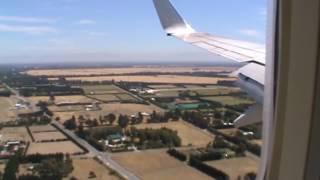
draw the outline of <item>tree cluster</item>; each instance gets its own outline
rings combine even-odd
[[[181,146],[181,140],[179,136],[178,137],[177,132],[167,128],[155,129],[147,129],[149,128],[143,129],[137,129],[133,127],[132,127],[130,133],[131,131],[131,136],[134,140],[136,138],[140,140],[138,141],[137,145],[142,148],[152,148],[171,147],[177,147]]]

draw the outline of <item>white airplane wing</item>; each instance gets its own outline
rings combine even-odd
[[[263,45],[225,38],[204,33],[198,32],[191,27],[179,14],[170,2],[169,0],[153,0],[154,4],[163,27],[168,36],[172,36],[199,47],[220,56],[239,62],[245,62],[249,63],[232,74],[239,77],[238,78],[237,84],[253,97],[255,98],[258,104],[262,104],[263,103],[265,64],[265,48]],[[262,106],[257,104],[254,108],[249,109],[246,113],[242,115],[235,121],[235,125],[241,126],[261,121]]]

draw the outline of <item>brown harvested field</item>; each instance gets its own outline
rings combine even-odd
[[[70,77],[65,79],[72,81],[75,80],[79,80],[87,82],[94,82],[109,81],[113,80],[117,82],[123,81],[124,82],[135,82],[154,83],[158,83],[179,84],[217,84],[217,82],[221,80],[226,80],[233,81],[236,79],[234,78],[226,78],[206,77],[185,76],[179,75],[163,75],[149,76],[145,75],[133,76],[124,76],[118,75],[120,76],[107,76],[87,77]]]
[[[35,76],[71,76],[78,75],[76,76],[94,75],[115,75],[133,73],[144,73],[149,72],[168,73],[172,73],[195,72],[220,72],[227,71],[231,72],[237,69],[233,67],[170,67],[166,66],[160,67],[156,67],[152,66],[154,67],[136,67],[114,68],[92,68],[70,69],[43,69],[29,70],[24,73]]]
[[[180,161],[170,156],[163,150],[149,150],[151,151],[146,151],[134,153],[123,153],[113,154],[111,158],[119,163],[119,164],[135,174],[140,178],[144,180],[182,180],[186,179],[195,180],[211,180],[212,178],[195,169]]]
[[[87,104],[92,103],[95,101],[91,99],[84,96],[78,95],[73,95],[71,96],[55,96],[55,104],[66,103],[76,103]]]
[[[2,161],[0,164],[0,172],[4,173],[5,167],[6,166]]]
[[[27,154],[38,154],[36,153],[42,154],[46,154],[63,153],[67,154],[82,153],[83,151],[83,150],[71,141],[62,141],[58,142],[54,142],[36,143],[31,143],[28,149]]]
[[[111,170],[106,167],[95,160],[93,159],[73,159],[73,165],[74,169],[71,174],[69,174],[68,178],[64,178],[65,180],[69,180],[72,177],[74,177],[80,180],[85,180],[89,179],[96,180],[118,180],[122,179],[114,175],[110,174]],[[91,171],[95,173],[96,177],[94,178],[89,178],[89,174]]]
[[[21,141],[30,142],[31,140],[31,138],[28,133],[26,128],[24,127],[5,127],[7,128],[3,128],[0,130],[0,134],[3,135],[0,137],[0,141],[4,142],[9,141]]]
[[[110,94],[102,94],[96,95],[96,94],[94,95],[88,95],[89,98],[90,96],[90,98],[98,100],[104,102],[120,102],[120,100],[116,95]]]
[[[181,90],[166,90],[164,91],[160,91],[155,94],[157,98],[158,97],[178,97],[179,95],[179,91]]]
[[[122,101],[136,101],[137,99],[132,96],[128,94],[117,94],[116,96]]]
[[[168,89],[177,88],[177,86],[173,85],[149,85],[148,87],[152,88],[153,89]]]
[[[121,114],[128,115],[137,114],[135,113],[142,112],[151,113],[155,110],[157,112],[162,113],[165,111],[154,105],[148,105],[138,104],[132,103],[134,104],[124,103],[126,104],[120,103],[111,103],[109,104],[101,104],[100,106],[102,110],[98,111],[87,111],[81,110],[83,111],[65,112],[55,112],[54,115],[56,117],[60,117],[62,123],[63,122],[69,119],[74,115],[76,116],[74,117],[79,117],[81,115],[85,117],[85,118],[89,118],[93,119],[94,118],[99,119],[99,116],[103,116],[109,114],[109,113],[113,113],[117,115]]]
[[[240,131],[239,129],[235,128],[232,128],[228,129],[219,129],[218,131],[226,135],[232,136],[236,134],[236,133]]]
[[[83,105],[72,105],[68,106],[50,106],[48,107],[50,111],[55,112],[70,112],[79,111],[83,111],[85,109]]]
[[[53,126],[51,125],[38,125],[36,126],[30,126],[29,128],[32,133],[43,132],[59,131]]]
[[[235,180],[239,176],[243,177],[245,174],[253,172],[257,173],[259,164],[260,163],[259,160],[254,159],[250,157],[240,157],[242,158],[223,159],[224,160],[209,161],[205,163],[224,172],[229,175],[230,179]]]
[[[259,145],[260,146],[264,145],[263,144],[263,143],[262,139],[253,139],[255,140],[251,140],[250,143]]]
[[[182,121],[177,121],[179,122],[160,123],[156,124],[144,124],[136,125],[137,128],[142,129],[146,128],[159,129],[163,127],[168,128],[174,130],[178,132],[178,136],[181,138],[182,142],[182,146],[187,146],[191,144],[194,146],[205,146],[209,143],[213,141],[215,137],[212,134],[202,130],[192,125]]]
[[[39,101],[48,102],[49,100],[49,96],[33,96],[25,98],[28,100],[26,101],[28,101],[32,104],[34,105],[38,103]]]
[[[33,136],[35,141],[38,142],[49,141],[66,140],[67,140],[67,137],[59,131],[56,131],[52,132],[42,132],[32,133],[32,137]]]
[[[3,122],[7,122],[15,119],[16,115],[16,113],[11,109],[15,106],[16,100],[14,98],[4,97],[0,97],[0,123]]]
[[[84,85],[83,87],[82,85],[83,91],[84,89],[85,94],[90,94],[95,95],[106,94],[121,93],[125,92],[123,90],[114,85]]]

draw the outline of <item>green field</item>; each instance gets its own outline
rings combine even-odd
[[[230,105],[247,104],[251,104],[255,102],[249,99],[245,99],[229,96],[211,96],[209,97],[204,97],[200,99],[208,101],[218,102],[224,105]]]
[[[122,90],[116,86],[114,85],[87,85],[82,87],[85,92],[85,94],[106,94],[117,93],[121,93],[124,91]]]

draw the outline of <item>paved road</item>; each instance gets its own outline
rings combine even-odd
[[[111,155],[110,154],[105,152],[101,152],[97,150],[89,144],[84,140],[75,135],[72,131],[66,129],[59,123],[55,121],[53,121],[52,124],[53,124],[70,137],[75,141],[84,147],[89,151],[89,156],[95,156],[106,165],[116,171],[124,177],[129,180],[139,180],[139,178],[135,175],[124,168],[118,164],[118,163],[111,159]]]

